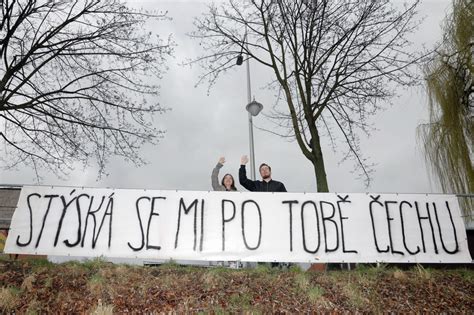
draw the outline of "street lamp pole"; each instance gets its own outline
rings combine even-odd
[[[248,113],[249,131],[249,136],[250,158],[250,175],[252,180],[256,180],[255,161],[254,143],[253,128],[253,120],[252,115],[249,111]],[[250,69],[250,64],[249,59],[251,58],[247,58],[246,62],[247,70],[247,93],[248,103],[249,105],[252,101],[251,96],[251,90]],[[247,43],[247,47],[248,49],[248,45]]]
[[[255,163],[254,140],[253,133],[253,116],[257,116],[263,108],[263,105],[255,101],[255,98],[252,102],[250,71],[250,56],[248,55],[246,60],[247,84],[247,96],[248,102],[246,106],[246,109],[248,113],[249,131],[249,136],[250,158],[250,176],[252,180],[256,180]],[[242,43],[242,49],[240,53],[237,58],[236,64],[239,66],[243,64],[243,59],[242,52],[244,43]],[[244,42],[247,37],[247,28],[245,33]],[[248,41],[246,45],[248,53]],[[249,267],[250,263],[247,263],[247,267]]]
[[[255,163],[254,141],[253,132],[253,116],[257,116],[262,109],[263,109],[263,105],[255,101],[255,98],[252,102],[251,94],[250,65],[249,56],[247,56],[246,64],[247,68],[247,91],[248,103],[246,106],[246,110],[248,111],[249,133],[250,160],[250,176],[252,180],[256,180]],[[237,58],[236,64],[240,66],[243,64],[243,60],[242,51],[241,52]],[[247,30],[245,33],[244,42],[247,37]],[[247,52],[249,51],[247,42]],[[242,49],[243,51],[243,43],[242,44]]]

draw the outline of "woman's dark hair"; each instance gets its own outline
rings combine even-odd
[[[221,185],[225,188],[224,181],[225,177],[228,175],[231,177],[232,181],[231,187],[230,190],[232,191],[236,191],[235,182],[235,181],[232,175],[230,174],[225,174],[222,179],[221,181]]]

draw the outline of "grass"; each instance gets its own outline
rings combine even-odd
[[[71,276],[76,277],[82,276],[88,274],[92,272],[89,268],[85,267],[82,263],[75,261],[74,262],[70,262],[59,265],[64,269],[69,271],[68,272]]]
[[[36,275],[33,273],[24,278],[24,279],[21,285],[21,289],[25,291],[32,291],[34,286],[34,284],[36,280]]]
[[[223,274],[219,272],[214,272],[212,269],[207,272],[204,273],[201,277],[201,281],[205,290],[211,290],[215,288],[218,288],[222,282],[224,278]]]
[[[363,275],[363,276],[371,278],[375,278],[387,272],[388,265],[386,264],[373,265],[367,264],[358,264],[356,268],[352,273],[359,275]]]
[[[113,313],[114,307],[111,305],[102,304],[102,300],[100,299],[99,298],[97,306],[92,310],[91,314],[94,315],[112,315]]]
[[[51,288],[53,285],[53,279],[48,277],[48,278],[45,279],[44,282],[43,286],[46,288]]]
[[[392,275],[395,279],[400,280],[407,280],[408,278],[407,273],[397,268],[396,268],[392,271]]]
[[[216,306],[212,308],[212,312],[210,312],[216,315],[224,315],[229,313],[221,306]],[[209,314],[206,312],[200,312],[202,313],[198,313],[201,314]]]
[[[229,304],[232,309],[241,310],[248,310],[251,306],[253,299],[252,295],[248,293],[233,293],[229,298]]]
[[[0,263],[0,313],[43,314],[54,310],[60,313],[72,313],[107,314],[128,312],[155,313],[197,313],[269,313],[348,312],[370,313],[391,312],[399,313],[410,312],[423,312],[427,305],[435,312],[469,313],[474,307],[474,302],[468,293],[474,285],[474,272],[469,269],[436,270],[417,266],[407,270],[385,265],[378,266],[362,265],[351,271],[304,272],[297,265],[285,270],[274,269],[267,265],[259,265],[254,269],[243,269],[188,267],[170,263],[156,267],[144,267],[112,264],[96,259],[91,261],[52,264],[43,260],[37,262],[21,260]],[[430,295],[424,294],[429,283]]]
[[[247,272],[249,276],[253,279],[258,279],[258,281],[260,281],[264,283],[272,283],[278,276],[281,272],[280,270],[273,268],[268,264],[259,264],[255,267],[257,268],[249,269],[244,269],[240,272]]]
[[[423,280],[430,280],[434,277],[433,276],[432,270],[431,270],[428,268],[424,268],[422,265],[418,264],[417,264],[415,268],[417,277]]]
[[[156,279],[156,285],[163,289],[170,290],[174,288],[176,284],[176,278],[174,275],[170,274],[166,274]]]
[[[271,268],[271,265],[267,263],[263,264],[258,264],[255,269],[252,270],[257,274],[264,274],[275,273],[277,270],[273,268]]]
[[[89,259],[87,260],[81,263],[80,263],[83,267],[92,271],[94,271],[104,267],[105,266],[112,266],[112,263],[105,261],[103,257],[95,257],[97,258]]]
[[[310,281],[308,275],[303,273],[300,273],[295,275],[295,281],[296,287],[300,290],[306,293],[310,285]]]
[[[295,273],[300,273],[304,272],[299,265],[295,264],[291,264],[288,270],[289,271]]]
[[[11,260],[10,255],[6,254],[0,252],[0,261],[7,261]]]
[[[363,308],[363,306],[367,303],[366,299],[363,298],[358,286],[357,285],[353,283],[349,283],[344,287],[343,291],[346,296],[347,296],[349,305],[350,305],[356,308]]]
[[[41,302],[35,298],[29,302],[25,313],[29,315],[33,315],[45,313],[42,311],[41,305],[42,306]]]
[[[461,277],[461,279],[462,279],[468,282],[474,283],[474,272],[471,272],[473,271],[466,268],[458,268],[460,269],[456,269],[447,271],[447,273],[448,273],[452,275],[457,275]]]
[[[18,305],[20,304],[21,300],[20,298],[21,290],[15,287],[4,287],[0,289],[0,310],[2,310],[6,312],[10,312],[15,310]]]
[[[324,297],[325,291],[320,285],[312,283],[315,281],[320,280],[320,277],[313,281],[311,279],[310,274],[301,271],[295,270],[290,270],[290,273],[294,273],[294,281],[296,288],[297,294],[301,295],[306,297],[311,304],[320,304],[318,303],[328,304]]]
[[[104,278],[99,274],[94,274],[89,280],[87,284],[88,290],[93,294],[100,297],[105,288],[106,284],[106,282]]]
[[[169,261],[169,262],[162,264],[158,267],[159,269],[166,270],[176,270],[180,268],[180,265],[173,261]]]
[[[318,302],[322,299],[325,292],[324,289],[318,286],[315,286],[308,289],[307,294],[309,301],[314,304]]]
[[[29,268],[34,272],[47,272],[50,268],[55,267],[56,269],[57,265],[55,264],[50,262],[45,258],[33,258],[27,257],[29,258],[24,258],[16,261],[17,263]],[[0,253],[0,264],[9,263],[16,260],[9,255],[1,255]]]

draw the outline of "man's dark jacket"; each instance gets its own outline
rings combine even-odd
[[[241,185],[250,191],[265,192],[287,192],[287,191],[283,183],[273,180],[268,181],[270,182],[262,181],[257,181],[259,180],[254,181],[247,178],[245,165],[241,165],[239,171],[239,181]]]

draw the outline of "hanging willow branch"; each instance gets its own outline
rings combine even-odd
[[[420,126],[420,135],[423,141],[426,159],[438,178],[444,192],[457,193],[474,193],[474,178],[473,157],[474,125],[473,121],[474,109],[472,101],[473,79],[472,53],[474,29],[471,24],[474,19],[472,2],[468,0],[454,0],[453,5],[453,11],[446,21],[444,28],[444,36],[442,44],[434,57],[426,66],[425,71],[427,88],[429,99],[430,123]],[[468,198],[462,201],[462,205],[465,215],[473,219],[474,200]]]

